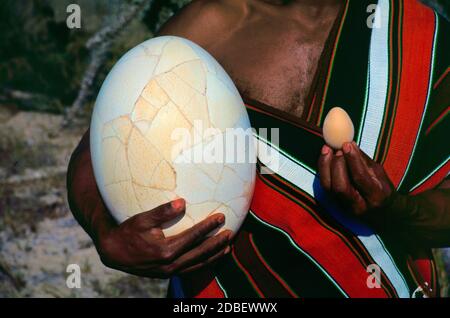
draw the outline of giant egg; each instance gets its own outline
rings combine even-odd
[[[244,138],[251,136],[249,118],[242,100],[230,77],[212,56],[199,46],[186,39],[170,36],[161,36],[144,42],[127,52],[114,66],[106,78],[97,97],[91,120],[90,137],[91,155],[95,178],[103,200],[115,219],[120,223],[133,216],[178,198],[184,198],[186,202],[186,213],[180,218],[163,226],[166,237],[177,234],[217,212],[224,213],[226,221],[222,229],[238,230],[247,214],[253,192],[255,175],[255,154],[253,142],[243,142]]]

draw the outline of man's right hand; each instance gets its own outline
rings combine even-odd
[[[225,222],[224,214],[215,214],[177,235],[169,237],[164,236],[161,226],[165,223],[184,215],[185,205],[183,198],[160,206],[150,211],[138,214],[128,219],[117,227],[112,229],[98,241],[98,251],[103,262],[106,266],[140,276],[159,277],[168,277],[174,274],[192,271],[211,263],[230,251],[229,243],[231,238],[231,231],[224,231],[215,236],[206,239],[206,235],[218,228]]]
[[[163,278],[176,274],[192,271],[212,263],[219,258],[230,251],[231,231],[223,231],[215,236],[209,237],[207,235],[221,226],[225,220],[224,215],[219,213],[212,215],[192,227],[177,235],[169,237],[165,237],[162,230],[162,225],[181,217],[185,212],[185,203],[182,198],[160,206],[152,210],[138,214],[128,219],[119,225],[115,222],[100,196],[95,180],[92,167],[89,144],[89,130],[84,136],[71,158],[67,177],[68,199],[73,215],[93,240],[102,261],[106,266],[140,276]]]

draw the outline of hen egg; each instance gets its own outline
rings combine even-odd
[[[336,150],[341,148],[345,142],[351,142],[354,137],[354,126],[351,119],[345,110],[339,107],[333,107],[328,113],[325,118],[323,126],[323,136],[327,144],[331,147]]]

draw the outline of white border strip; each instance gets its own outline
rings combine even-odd
[[[360,147],[369,157],[373,158],[377,145],[382,124],[386,104],[389,81],[389,32],[390,0],[379,0],[377,9],[380,13],[375,15],[376,19],[374,25],[380,25],[379,29],[375,27],[372,30],[370,47],[369,68],[369,93],[367,110],[363,124],[360,142]]]

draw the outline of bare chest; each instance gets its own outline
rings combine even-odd
[[[317,68],[329,31],[313,32],[304,29],[294,23],[277,21],[269,22],[256,21],[248,23],[225,39],[214,44],[209,50],[214,55],[229,74],[242,94],[249,98],[257,100],[299,117],[303,114],[316,73]]]

